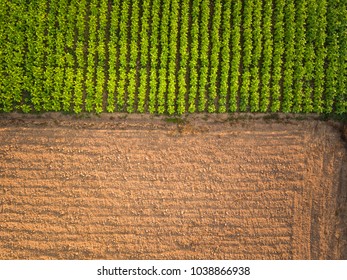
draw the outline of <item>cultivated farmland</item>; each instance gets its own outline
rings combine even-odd
[[[347,125],[324,117],[347,118],[347,3],[339,0],[34,0],[0,0],[0,259],[347,259]]]
[[[333,113],[342,114],[347,112],[347,6],[345,1],[335,0],[175,0],[83,0],[31,1],[14,0],[0,2],[0,111],[40,112],[44,111],[87,112],[146,112],[164,114],[178,114],[200,112],[258,112]]]
[[[264,120],[230,120],[228,116],[210,117],[208,121],[192,115],[182,123],[174,123],[146,116],[118,116],[87,119],[47,115],[24,119],[20,116],[3,117],[0,121],[0,259],[337,259],[346,258],[346,236],[347,152],[337,129],[327,123],[315,120],[308,121]]]

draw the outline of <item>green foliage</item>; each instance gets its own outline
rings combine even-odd
[[[271,112],[278,112],[280,108],[281,85],[282,73],[282,67],[283,61],[282,57],[284,52],[284,44],[283,40],[284,36],[284,15],[283,11],[285,3],[285,0],[279,0],[275,2],[274,19],[275,17],[274,24],[274,31],[273,40],[274,44],[273,53],[273,67],[272,76],[271,99]]]
[[[43,110],[47,111],[54,110],[58,110],[60,106],[59,101],[59,97],[54,94],[55,90],[54,85],[54,74],[58,71],[55,71],[55,58],[56,32],[56,28],[55,28],[58,9],[57,1],[51,1],[49,4],[49,11],[47,16],[47,21],[46,38],[47,40],[45,50],[45,55],[46,59],[45,63],[44,82],[44,88],[43,93],[45,97],[43,101]],[[29,59],[27,62],[27,66],[29,66],[31,62]],[[34,97],[34,107],[37,102]],[[29,54],[30,52],[30,48],[35,46],[29,46]],[[30,91],[29,85],[26,90]],[[34,92],[33,92],[33,94],[39,94]]]
[[[131,24],[130,28],[131,32],[130,37],[130,55],[128,75],[128,79],[129,81],[127,91],[128,89],[127,106],[127,112],[131,113],[134,112],[135,94],[136,94],[137,86],[136,80],[137,76],[137,70],[136,72],[138,53],[138,48],[139,26],[139,5],[138,0],[131,1],[132,5],[131,10]]]
[[[317,31],[317,22],[316,9],[317,7],[316,0],[307,0],[307,11],[306,34],[306,45],[304,59],[304,65],[305,69],[303,89],[303,112],[308,113],[313,111],[313,100],[312,96],[313,92],[313,81],[315,64],[316,56],[314,45],[316,39]]]
[[[325,113],[333,113],[342,114],[346,112],[347,108],[347,94],[346,90],[347,60],[347,36],[346,32],[347,24],[347,7],[345,1],[328,1],[327,12],[327,50],[328,48],[327,57],[326,82]]]
[[[66,91],[70,85],[64,85],[65,74],[66,66],[67,68],[65,49],[66,41],[68,37],[67,35],[68,31],[67,15],[68,5],[67,0],[59,0],[57,18],[57,24],[58,26],[55,43],[55,58],[54,85],[54,89],[52,92],[52,100],[53,104],[52,109],[55,111],[61,111],[59,110],[69,111],[69,101],[67,96],[65,95],[69,93]]]
[[[65,39],[66,37],[66,43],[64,47],[65,60],[66,64],[65,69],[64,82],[63,93],[62,98],[63,110],[67,112],[71,111],[71,107],[73,94],[75,74],[75,61],[74,57],[71,52],[74,47],[74,39],[75,35],[74,30],[76,24],[76,20],[77,8],[74,1],[71,2],[67,9],[66,16],[66,31],[65,29],[66,34]]]
[[[141,19],[140,44],[140,63],[141,67],[140,72],[140,81],[138,99],[138,103],[137,110],[141,113],[145,112],[145,108],[147,88],[147,80],[148,76],[147,69],[148,58],[149,42],[148,36],[149,30],[150,5],[150,0],[144,0],[142,4],[143,12]]]
[[[219,105],[218,110],[219,113],[224,113],[228,110],[226,105],[229,86],[229,81],[230,59],[230,33],[231,28],[230,24],[231,6],[231,0],[229,0],[224,3],[223,7],[222,16],[222,30],[221,53],[221,64],[220,83],[220,87],[218,105]]]
[[[127,67],[128,45],[128,31],[129,9],[129,1],[125,0],[126,1],[122,1],[119,28],[119,69],[118,67],[119,73],[119,79],[117,87],[117,107],[119,111],[123,111],[125,102],[126,101],[125,96],[125,90],[127,75]]]
[[[261,79],[262,86],[261,90],[260,107],[260,112],[267,112],[269,108],[270,100],[270,87],[271,71],[271,67],[273,52],[273,45],[272,24],[272,15],[273,11],[272,6],[272,0],[264,0],[263,27],[263,37],[264,43],[262,60]]]
[[[91,13],[89,17],[89,36],[88,45],[87,62],[86,85],[85,111],[92,112],[94,109],[95,100],[94,99],[96,87],[95,81],[96,63],[95,64],[97,49],[97,21],[99,9],[98,8],[98,0],[92,0],[90,6],[90,11]]]
[[[29,112],[60,111],[79,113],[84,112],[132,112],[176,115],[198,112],[220,113],[240,111],[267,112],[321,113],[343,115],[347,110],[347,4],[340,0],[213,0],[123,0],[85,0],[77,1],[63,0],[51,1],[37,0],[29,1],[13,0],[0,2],[0,112],[18,111]]]
[[[242,79],[242,83],[240,91],[240,111],[247,111],[249,102],[250,82],[251,75],[250,72],[250,68],[252,61],[252,20],[253,0],[248,0],[250,1],[245,1],[245,4],[243,14],[243,59],[242,70],[243,68]]]
[[[232,42],[231,41],[232,48],[231,57],[232,55],[231,66],[231,75],[230,88],[229,111],[233,112],[237,111],[238,106],[237,101],[239,86],[239,77],[240,73],[239,70],[241,58],[241,48],[240,44],[241,32],[240,28],[241,22],[241,0],[237,0],[233,2],[232,13],[232,30],[231,34]]]
[[[199,22],[200,4],[200,0],[193,0],[191,18],[192,16],[192,21],[190,33],[191,39],[190,50],[191,54],[190,63],[189,61],[190,75],[189,98],[188,97],[189,106],[188,111],[193,114],[196,110],[196,103],[198,88],[198,70],[199,44]]]
[[[150,52],[150,60],[151,64],[150,81],[149,105],[148,111],[153,114],[157,111],[157,99],[158,83],[157,81],[158,77],[158,73],[157,69],[158,65],[158,59],[159,53],[158,49],[159,43],[159,30],[160,20],[159,16],[160,6],[160,0],[153,0],[152,6],[151,17],[152,18],[151,25],[151,30],[150,45],[151,43]]]
[[[78,113],[82,112],[83,100],[85,89],[84,85],[85,65],[86,67],[85,58],[85,45],[86,41],[85,36],[86,25],[84,20],[86,15],[86,5],[85,1],[79,1],[77,9],[76,27],[77,31],[77,38],[75,54],[77,65],[76,75],[75,80],[74,86],[73,109],[74,113]]]
[[[93,101],[95,108],[95,112],[99,114],[99,113],[103,112],[103,104],[105,81],[105,71],[104,67],[106,60],[106,52],[105,39],[107,20],[108,4],[108,0],[100,0],[99,3],[99,7],[97,35],[97,43],[96,52],[97,60],[96,71],[96,75],[95,80],[96,78],[95,92],[94,101]]]
[[[323,113],[323,96],[325,84],[325,63],[327,50],[325,45],[326,41],[326,29],[327,21],[326,17],[327,7],[327,0],[322,0],[317,2],[317,34],[315,42],[316,54],[316,58],[314,78],[314,86],[315,84],[314,94],[313,111],[319,113]]]
[[[169,49],[168,77],[167,101],[167,112],[171,115],[176,112],[175,106],[176,92],[176,58],[177,48],[178,26],[178,21],[179,5],[178,0],[172,0],[171,4],[170,23]]]
[[[36,27],[35,33],[32,38],[35,42],[36,47],[36,51],[32,53],[34,56],[32,72],[33,83],[30,85],[28,85],[28,89],[31,93],[31,102],[36,112],[43,110],[42,104],[48,102],[49,98],[45,92],[43,87],[44,83],[44,71],[42,67],[44,63],[45,41],[44,39],[45,35],[45,26],[46,22],[43,20],[45,17],[46,1],[36,1],[35,3],[34,10],[32,10],[33,15],[32,19],[36,22],[32,22]],[[18,103],[22,99],[20,90],[17,92],[17,98]],[[28,78],[32,76],[28,73]],[[20,38],[20,36],[16,38]],[[30,50],[33,51],[33,49]]]
[[[301,0],[303,1],[298,1],[297,5],[296,16],[296,30],[295,39],[296,43],[295,56],[295,61],[293,79],[294,84],[293,93],[293,106],[292,110],[294,113],[298,113],[302,112],[303,88],[303,81],[305,70],[303,63],[305,55],[306,41],[306,30],[305,26],[306,22],[307,14],[306,10],[307,8],[306,0]]]
[[[189,10],[189,2],[182,0],[181,5],[181,20],[180,25],[181,23],[180,34],[180,51],[179,49],[180,57],[180,67],[178,73],[178,85],[177,108],[177,114],[181,115],[181,114],[185,113],[186,109],[186,102],[185,97],[186,99],[187,85],[186,79],[187,71],[187,66],[189,57],[188,48],[188,44]]]
[[[219,55],[221,46],[220,37],[219,32],[220,34],[221,15],[222,9],[222,5],[220,0],[216,0],[214,4],[213,14],[212,25],[211,44],[212,42],[210,64],[211,64],[210,71],[209,95],[208,102],[208,107],[207,109],[209,113],[213,113],[217,110],[215,105],[217,98],[217,83],[218,77],[219,59]]]
[[[157,98],[158,105],[157,112],[162,115],[165,111],[165,95],[167,91],[167,66],[169,51],[169,32],[170,10],[170,0],[163,0],[162,9],[162,14],[160,26],[160,36],[161,50],[160,59],[159,78],[159,82]]]
[[[338,88],[337,86],[336,106],[336,110],[335,110],[337,114],[343,114],[347,112],[347,5],[343,5],[343,0],[339,3],[341,4],[338,8],[338,13],[340,25],[337,31],[339,35],[340,33],[339,40],[339,59],[338,63],[339,67],[337,80]]]
[[[284,76],[283,81],[283,92],[282,111],[286,113],[291,112],[292,105],[293,101],[293,70],[295,58],[295,9],[294,0],[289,0],[286,2],[285,11],[284,9],[285,15],[284,19],[285,21],[285,31],[284,35],[285,49]]]
[[[208,0],[202,0],[201,5],[201,13],[200,28],[201,32],[200,39],[201,37],[200,54],[200,70],[199,89],[199,93],[198,112],[202,112],[206,110],[206,102],[207,104],[206,93],[208,80],[209,66],[209,42],[210,44],[209,35],[209,23],[210,9]]]
[[[262,1],[254,1],[253,20],[253,51],[252,56],[251,77],[252,81],[250,87],[250,111],[255,112],[259,111],[259,106],[260,98],[259,93],[260,89],[259,64],[261,58],[262,50],[262,29],[261,25],[262,21]]]
[[[119,19],[119,9],[120,5],[119,0],[115,0],[113,3],[112,8],[110,15],[110,30],[109,28],[110,36],[108,46],[109,59],[108,62],[108,69],[107,92],[107,105],[106,110],[110,113],[114,112],[116,107],[115,104],[115,94],[117,78],[117,67],[116,67],[118,51],[117,47],[118,41],[118,36],[116,35],[118,31]]]

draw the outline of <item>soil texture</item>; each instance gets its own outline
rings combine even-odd
[[[205,117],[197,115],[181,119],[140,115],[104,115],[100,117],[80,118],[51,113],[35,116],[13,114],[0,116],[0,259],[346,259],[347,152],[338,125],[316,120],[233,119],[226,115]]]

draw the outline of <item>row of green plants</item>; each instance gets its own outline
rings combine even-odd
[[[160,0],[153,0],[152,4],[151,13],[151,26],[150,49],[150,85],[149,100],[148,111],[153,114],[157,112],[157,99],[158,86],[158,82],[159,50],[159,38],[160,40],[159,33],[160,19],[159,15],[160,11]]]
[[[316,37],[317,31],[316,24],[317,20],[316,9],[317,6],[316,1],[307,0],[307,7],[306,30],[306,42],[304,56],[304,66],[305,72],[303,82],[303,105],[302,112],[309,112],[313,111],[312,88],[314,73],[314,68],[316,57],[315,49],[314,44]]]
[[[283,90],[282,111],[286,113],[291,112],[293,99],[293,74],[294,70],[293,69],[295,62],[295,7],[294,0],[288,0],[284,9],[284,25],[285,29],[284,38],[284,47],[285,45],[284,53],[285,55],[283,69],[284,67],[283,76]]]
[[[198,111],[201,112],[205,111],[207,99],[206,101],[208,78],[209,74],[210,62],[209,50],[210,42],[209,28],[210,6],[208,0],[202,0],[200,10],[201,8],[200,19],[200,37],[201,41],[200,46],[200,53],[199,62],[200,66],[199,71],[199,84]]]
[[[146,109],[146,103],[148,83],[148,71],[147,67],[149,59],[148,55],[150,42],[149,39],[150,24],[151,8],[151,0],[144,0],[142,4],[143,11],[141,19],[140,43],[140,83],[138,88],[139,92],[138,95],[137,112],[144,113]]]
[[[273,11],[273,4],[271,0],[264,0],[263,13],[263,22],[262,26],[263,30],[263,42],[264,40],[263,49],[262,59],[261,74],[261,79],[260,102],[260,112],[266,112],[269,110],[270,98],[270,91],[271,71],[272,67],[273,45],[272,23]]]
[[[193,0],[192,4],[191,15],[191,21],[190,36],[191,40],[190,47],[189,75],[189,89],[188,104],[189,102],[188,111],[190,113],[194,113],[196,110],[196,101],[198,94],[198,70],[199,48],[199,43],[200,25],[199,21],[200,9],[200,0]]]
[[[261,1],[254,1],[253,12],[253,17],[252,22],[253,26],[252,39],[253,45],[252,60],[252,64],[250,68],[251,81],[249,91],[250,98],[249,105],[249,109],[251,112],[255,112],[259,111],[260,101],[260,95],[259,91],[260,83],[260,62],[262,55],[262,46],[263,48],[262,41],[263,37],[262,28],[262,11],[263,7]]]
[[[171,115],[176,112],[176,91],[177,93],[176,84],[176,58],[177,50],[178,30],[179,0],[171,0],[170,22],[169,31],[169,42],[168,73],[167,77],[168,81],[168,84],[166,98],[167,99],[166,106],[167,106],[166,111]]]
[[[105,80],[106,72],[105,68],[106,60],[106,44],[105,40],[107,29],[108,0],[99,0],[98,3],[99,3],[98,12],[99,12],[98,16],[97,39],[96,55],[97,59],[96,68],[96,75],[94,75],[96,80],[95,85],[95,93],[93,105],[96,107],[94,109],[96,113],[100,113],[104,111],[104,107],[103,103],[104,97],[104,93],[106,85]]]
[[[219,113],[241,111],[246,112],[347,113],[347,69],[346,5],[340,0],[213,0],[123,0],[90,0],[26,1],[14,0],[1,2],[0,63],[0,111],[9,112],[15,110],[27,112],[60,111],[79,113],[84,112],[146,112],[170,115],[199,112]]]
[[[189,1],[182,1],[181,6],[180,27],[179,56],[179,67],[177,81],[178,88],[177,101],[177,114],[181,115],[186,112],[186,106],[187,84],[187,68],[189,60],[188,44],[189,22]]]
[[[347,5],[344,5],[338,9],[339,14],[338,15],[340,25],[339,26],[339,30],[335,31],[340,34],[339,39],[339,55],[338,68],[339,66],[337,81],[338,94],[337,96],[336,107],[334,111],[339,114],[344,114],[347,110],[347,78],[346,80],[347,74],[347,31],[346,33],[347,27]],[[320,86],[324,89],[324,84]],[[324,67],[322,70],[324,71]]]
[[[229,111],[233,112],[237,111],[238,107],[237,96],[238,96],[239,84],[240,69],[241,53],[241,16],[242,0],[234,0],[232,7],[232,29],[231,33],[232,43],[231,41],[232,47],[231,52],[232,56],[231,65],[230,84],[229,107]]]
[[[326,46],[326,34],[327,22],[326,18],[327,8],[327,0],[322,0],[317,2],[317,10],[316,8],[317,19],[316,26],[317,30],[317,34],[315,39],[316,59],[315,63],[314,84],[314,91],[313,91],[315,98],[313,110],[318,113],[327,112],[324,108],[323,97],[325,89],[324,82],[325,84],[325,64],[327,52]]]
[[[250,69],[252,62],[252,49],[253,45],[252,38],[252,23],[253,15],[252,17],[253,7],[253,0],[245,1],[243,13],[244,16],[243,19],[243,30],[242,34],[244,43],[243,46],[242,67],[243,69],[241,78],[242,82],[240,89],[240,102],[239,107],[240,111],[247,111],[248,109],[250,88],[251,78],[251,74]]]
[[[63,105],[65,105],[65,99],[63,95],[64,80],[65,70],[65,51],[67,26],[66,24],[67,2],[66,0],[59,0],[57,4],[57,12],[55,22],[56,28],[55,29],[56,34],[54,42],[54,47],[53,52],[55,57],[55,61],[53,63],[54,71],[53,82],[54,90],[52,96],[52,110],[57,111],[63,110]]]
[[[278,112],[280,109],[281,83],[282,75],[283,58],[284,50],[284,12],[285,0],[277,0],[275,3],[274,12],[273,10],[274,18],[273,46],[272,69],[271,96],[271,112]]]
[[[231,9],[232,5],[231,1],[226,1],[223,7],[222,12],[222,28],[221,43],[220,48],[221,46],[220,59],[221,63],[220,68],[220,75],[219,73],[220,79],[219,94],[218,105],[218,112],[223,113],[227,112],[227,100],[229,89],[230,62],[230,41],[231,27],[230,23],[231,17]]]
[[[32,103],[35,110],[39,111],[43,109],[49,110],[50,98],[48,94],[44,89],[44,70],[42,66],[44,62],[45,46],[45,36],[44,36],[46,27],[45,23],[42,19],[45,17],[46,1],[32,1],[29,6],[29,12],[26,14],[27,24],[32,27],[29,32],[26,33],[28,37],[35,41],[35,47],[28,45],[27,67],[32,69],[31,74],[27,75],[25,79],[26,91],[30,94]],[[30,110],[30,106],[26,104],[23,105],[25,110]],[[20,102],[20,97],[21,93],[19,90],[17,102]],[[28,101],[23,103],[29,103]]]
[[[167,69],[168,65],[169,47],[169,34],[170,28],[169,30],[170,18],[170,0],[163,0],[161,12],[162,17],[160,23],[160,45],[161,49],[160,58],[160,63],[158,75],[159,75],[158,79],[159,85],[158,83],[157,104],[157,113],[161,114],[165,113],[165,97],[167,90]]]
[[[220,0],[215,0],[213,8],[213,13],[211,33],[211,47],[210,64],[209,83],[208,92],[209,94],[207,111],[210,113],[214,113],[216,110],[216,104],[218,93],[218,85],[217,85],[219,70],[220,53],[221,45],[220,36],[219,32],[221,23],[222,8],[222,4]]]
[[[108,45],[108,76],[106,90],[107,88],[107,104],[106,109],[108,113],[114,112],[116,107],[115,104],[116,87],[118,70],[117,64],[118,62],[117,58],[118,56],[118,41],[119,39],[117,35],[118,30],[119,20],[120,2],[119,0],[115,0],[113,4],[112,9],[110,16],[109,40]]]
[[[75,30],[76,30],[77,39],[75,43],[76,48],[75,51],[75,62],[76,72],[75,76],[74,85],[73,111],[76,113],[82,112],[83,108],[83,100],[85,89],[86,88],[84,82],[87,62],[85,56],[85,46],[87,41],[85,35],[87,29],[85,20],[86,16],[86,1],[79,1],[76,7],[77,11],[76,20],[76,26]]]
[[[303,80],[305,72],[304,63],[305,52],[306,42],[306,29],[307,7],[306,0],[301,0],[303,1],[298,2],[296,6],[296,19],[295,30],[296,28],[295,37],[295,61],[293,77],[293,100],[292,111],[296,113],[302,112],[302,100],[303,84]]]
[[[119,28],[118,37],[119,55],[118,72],[119,70],[117,85],[116,90],[117,98],[116,96],[117,103],[116,107],[117,111],[123,111],[126,100],[126,89],[127,73],[128,43],[128,22],[130,19],[129,11],[130,5],[129,1],[121,1],[119,17]]]
[[[73,94],[75,75],[76,75],[75,70],[75,60],[74,56],[71,51],[74,47],[75,39],[75,29],[77,12],[77,8],[76,3],[72,1],[69,5],[66,6],[66,13],[67,18],[66,19],[66,37],[65,35],[66,43],[66,51],[62,53],[65,54],[65,73],[62,102],[64,111],[68,112],[71,110],[71,106],[73,98]]]
[[[341,102],[339,98],[341,94],[338,87],[339,65],[339,58],[340,52],[339,47],[339,35],[338,31],[340,28],[341,23],[339,17],[339,9],[342,8],[338,5],[338,1],[328,1],[327,10],[328,11],[327,16],[327,60],[326,79],[325,110],[327,113],[331,113],[335,107],[337,110]],[[338,99],[335,105],[334,102],[337,97]]]
[[[134,112],[135,108],[135,95],[137,91],[138,86],[136,81],[137,79],[137,62],[139,50],[138,52],[139,27],[139,0],[132,0],[131,3],[131,15],[130,36],[129,51],[130,49],[128,68],[129,66],[128,73],[127,102],[127,106],[126,110],[130,113]]]

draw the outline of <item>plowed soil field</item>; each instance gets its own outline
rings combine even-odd
[[[297,120],[231,119],[224,115],[208,117],[190,116],[185,121],[138,115],[118,115],[84,118],[51,114],[27,116],[13,114],[0,116],[0,259],[341,259],[346,258],[346,232],[347,158],[346,148],[336,124],[314,120]]]

